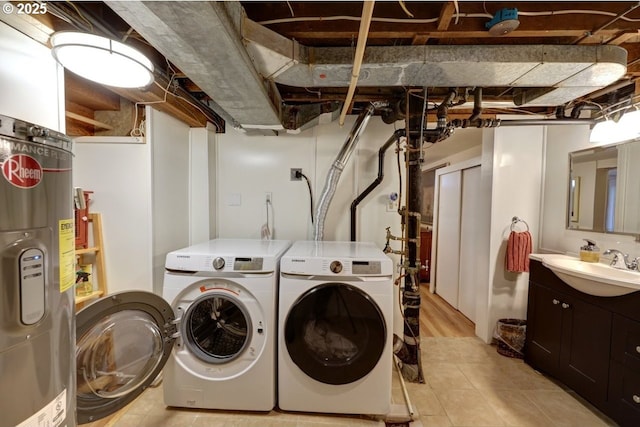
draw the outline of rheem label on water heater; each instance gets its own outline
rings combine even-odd
[[[16,187],[28,189],[36,186],[43,180],[43,169],[39,162],[34,158],[28,155],[22,154],[13,154],[2,163],[2,173],[6,180]]]

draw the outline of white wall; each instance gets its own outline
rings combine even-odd
[[[266,192],[272,192],[273,210],[274,238],[294,240],[313,239],[313,229],[310,218],[310,204],[306,181],[290,181],[290,168],[299,168],[310,178],[315,203],[323,190],[327,172],[351,129],[356,117],[350,115],[342,128],[335,123],[320,125],[299,134],[275,136],[250,136],[228,129],[227,133],[218,135],[217,150],[217,233],[218,237],[260,238],[260,228],[266,221],[264,197]],[[350,206],[353,199],[377,177],[378,150],[391,136],[394,131],[393,126],[384,124],[378,117],[372,117],[363,133],[357,146],[342,174],[325,222],[324,240],[350,240]],[[390,226],[393,234],[400,234],[399,215],[386,209],[386,201],[389,193],[399,191],[395,151],[393,147],[386,151],[384,181],[358,206],[357,241],[374,241],[381,249],[385,245],[385,227]]]
[[[93,142],[74,143],[74,185],[94,192],[89,211],[102,213],[106,270],[109,293],[128,290],[161,291],[166,253],[209,238],[209,204],[208,149],[215,136],[207,129],[194,129],[166,114],[146,107],[146,143],[107,143],[99,137],[89,138]]]
[[[124,144],[104,143],[96,140],[96,142],[74,144],[74,185],[94,192],[90,205],[90,212],[100,213],[102,217],[104,251],[108,291],[110,293],[127,290],[152,290],[152,258],[150,249],[152,244],[151,173],[151,144]]]
[[[308,193],[305,181],[290,181],[290,168],[300,168],[313,181],[315,175],[314,152],[314,131],[310,130],[298,135],[268,136],[249,136],[228,128],[226,133],[218,136],[217,149],[216,181],[217,204],[217,236],[224,238],[261,238],[261,226],[267,222],[265,194],[271,193],[273,209],[269,209],[269,221],[274,239],[304,239],[310,226]]]
[[[486,341],[490,341],[497,320],[501,318],[526,318],[528,282],[528,273],[510,273],[505,271],[506,244],[510,230],[512,218],[516,216],[526,221],[534,241],[534,252],[536,249],[535,240],[539,233],[539,227],[544,151],[546,132],[543,126],[524,126],[522,127],[505,127],[486,131],[487,137],[484,141],[486,155],[492,157],[491,162],[483,165],[483,179],[490,181],[491,194],[489,227],[490,231],[488,251],[489,258],[488,269],[488,281],[481,281],[480,286],[489,286],[484,292],[488,298],[488,303],[480,302],[478,308],[483,311],[487,309],[485,322],[477,321],[476,326],[476,334]],[[521,224],[517,226],[519,231],[526,229]]]
[[[189,126],[167,114],[147,107],[146,112],[146,131],[151,149],[152,157],[151,161],[152,173],[151,179],[152,191],[152,222],[153,290],[159,294],[162,289],[166,254],[173,250],[188,246],[190,242],[190,169],[190,130]],[[209,204],[205,203],[203,209]]]
[[[0,114],[37,124],[61,132],[65,131],[63,69],[54,60],[49,49],[4,23],[0,21],[0,98]]]
[[[580,246],[585,243],[581,240],[585,238],[594,240],[602,250],[610,248],[616,248],[635,257],[640,255],[640,244],[636,243],[633,236],[618,235],[566,229],[566,214],[568,195],[568,186],[569,166],[568,153],[596,146],[603,144],[593,144],[589,142],[590,129],[586,124],[578,126],[549,126],[547,133],[547,144],[545,160],[543,207],[541,226],[540,251],[548,252],[567,253],[574,255],[578,254]]]
[[[191,171],[189,177],[189,210],[190,224],[189,222],[190,233],[189,244],[192,245],[203,242],[208,241],[211,235],[210,218],[211,197],[210,190],[210,175],[215,175],[215,169],[209,169],[209,150],[213,150],[215,138],[215,129],[203,128],[192,128],[190,132],[189,169]]]

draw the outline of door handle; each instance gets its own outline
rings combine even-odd
[[[554,298],[552,301],[552,302],[554,305],[558,305],[560,302],[560,301]]]
[[[566,303],[562,303],[562,305],[561,305],[563,309],[571,308],[570,307],[570,305]]]

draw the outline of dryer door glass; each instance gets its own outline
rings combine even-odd
[[[374,369],[384,350],[387,334],[384,316],[376,303],[365,293],[359,289],[342,283],[328,283],[316,287],[303,294],[293,305],[286,319],[284,337],[288,353],[295,364],[310,377],[323,383],[336,385],[351,383],[365,376]]]
[[[246,308],[242,302],[230,295],[212,292],[193,302],[186,313],[183,322],[183,335],[188,346],[193,353],[202,360],[209,363],[226,363],[241,355],[251,339],[251,332],[252,328],[251,321]]]

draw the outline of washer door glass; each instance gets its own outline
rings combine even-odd
[[[252,324],[247,310],[242,302],[230,295],[212,292],[199,298],[192,303],[186,313],[183,322],[183,334],[187,346],[197,357],[208,363],[226,363],[241,355],[251,339]]]
[[[384,317],[377,304],[365,293],[359,289],[342,283],[328,283],[316,287],[303,294],[293,305],[285,321],[284,339],[289,354],[294,363],[311,378],[326,384],[348,384],[366,376],[377,364],[384,350],[387,333]]]
[[[90,422],[104,417],[122,408],[136,397],[156,378],[169,356],[174,340],[173,310],[160,296],[146,292],[124,292],[101,299],[86,307],[77,313],[76,350],[77,402],[77,417],[80,424]]]

